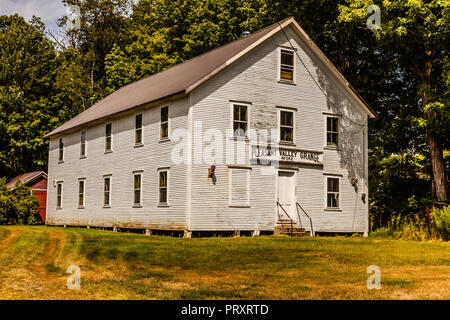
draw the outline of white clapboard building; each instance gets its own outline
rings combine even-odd
[[[368,233],[368,156],[367,119],[376,115],[301,28],[292,17],[266,28],[149,77],[123,87],[48,134],[49,152],[47,211],[47,225],[56,225],[129,228],[153,230],[181,230],[188,237],[194,232],[250,232],[254,235],[286,229],[286,225],[298,233],[301,227],[308,233]]]

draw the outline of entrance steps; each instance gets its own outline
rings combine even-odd
[[[279,219],[276,224],[274,230],[274,235],[286,235],[298,237],[305,236],[309,235],[309,231],[307,231],[302,227],[298,227],[296,221],[294,221],[290,219]]]

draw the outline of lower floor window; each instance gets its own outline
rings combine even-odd
[[[250,169],[246,168],[230,168],[230,177],[229,175],[230,183],[230,193],[229,206],[249,206],[250,204],[249,194],[250,190]]]
[[[109,206],[110,206],[111,187],[111,177],[104,177],[104,206],[108,207]]]
[[[327,208],[339,208],[339,178],[332,178],[328,177],[327,180]]]
[[[57,208],[62,208],[62,192],[63,184],[62,182],[58,182],[57,185]]]
[[[79,189],[78,206],[81,208],[83,208],[85,204],[85,180],[79,180]]]
[[[165,171],[159,171],[159,203],[161,203],[166,204],[168,201],[168,171],[164,170]]]
[[[134,184],[133,188],[134,196],[133,204],[136,205],[141,205],[142,192],[142,173],[135,173],[134,176]]]

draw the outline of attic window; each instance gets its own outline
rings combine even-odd
[[[280,74],[279,76],[280,80],[285,81],[294,82],[294,52],[291,50],[284,49],[280,49]]]

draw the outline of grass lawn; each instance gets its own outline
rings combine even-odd
[[[150,236],[76,228],[5,226],[0,228],[0,299],[450,299],[450,243],[440,242],[420,242],[370,238],[323,237],[319,238],[293,238],[278,236],[271,236],[231,238],[200,238],[186,239],[163,236]],[[65,272],[69,265],[78,265],[81,270],[81,290],[70,290],[65,286],[68,276]],[[366,284],[368,275],[365,271],[370,264],[381,267],[381,290],[368,290]]]

